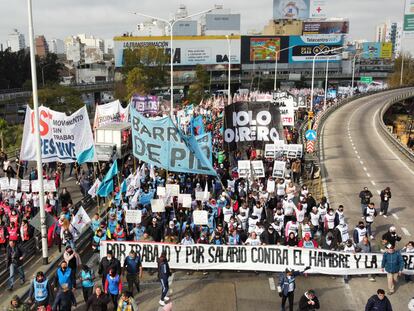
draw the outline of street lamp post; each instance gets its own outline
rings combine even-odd
[[[325,84],[324,97],[324,111],[326,108],[327,94],[328,78],[329,63],[330,57],[327,57],[326,66]]]
[[[274,92],[276,92],[277,88],[277,78],[278,62],[278,58],[281,52],[292,49],[293,48],[297,46],[295,45],[291,46],[290,46],[281,50],[275,50],[275,65],[274,82]]]
[[[354,55],[352,65],[352,74],[351,91],[351,96],[355,95],[354,94],[354,88],[355,74],[356,58],[359,56],[371,52],[369,51],[363,51],[365,52],[361,52]]]
[[[231,40],[229,36],[230,35],[226,35],[227,42],[228,46],[228,105],[232,104],[231,103]]]
[[[148,15],[136,12],[133,13],[133,14],[144,17],[163,22],[169,25],[170,33],[170,111],[171,109],[170,114],[173,119],[173,90],[174,86],[173,81],[173,56],[174,58],[173,51],[173,28],[176,23],[180,21],[188,19],[196,16],[205,14],[210,12],[214,9],[208,9],[210,10],[205,10],[188,16],[171,21],[161,18]]]
[[[48,249],[47,236],[46,217],[44,205],[44,192],[42,168],[41,139],[40,140],[39,121],[38,93],[36,66],[35,58],[34,39],[33,19],[32,12],[32,0],[28,0],[28,13],[29,35],[30,60],[31,66],[32,89],[33,97],[34,121],[35,143],[36,153],[36,157],[39,186],[39,198],[40,218],[41,230],[42,252],[42,260],[44,265],[48,265]]]

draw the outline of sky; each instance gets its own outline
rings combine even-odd
[[[241,14],[242,34],[252,29],[262,30],[264,25],[272,18],[273,0],[161,0],[140,0],[136,1],[120,0],[34,0],[33,9],[35,35],[44,34],[47,40],[54,38],[63,39],[68,36],[83,33],[96,36],[105,39],[109,39],[126,32],[133,32],[136,28],[136,24],[142,21],[130,12],[138,12],[168,19],[177,9],[180,4],[185,4],[190,14],[212,8],[216,4],[223,4],[225,8],[230,8],[232,12]],[[376,25],[388,20],[395,21],[401,21],[403,12],[404,0],[326,0],[328,17],[346,18],[350,20],[350,36],[353,40],[364,39],[370,41],[374,39]],[[24,34],[27,42],[28,38],[27,7],[27,0],[1,0],[0,5],[0,43],[6,43],[8,34],[15,28]]]

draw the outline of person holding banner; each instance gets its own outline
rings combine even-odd
[[[320,309],[320,304],[318,299],[316,296],[314,291],[312,290],[308,290],[308,291],[304,293],[304,295],[300,298],[299,303],[299,311],[311,311]]]
[[[161,306],[165,306],[167,304],[164,302],[169,300],[169,298],[167,295],[169,288],[168,278],[172,275],[169,266],[168,261],[166,257],[166,252],[163,251],[158,259],[158,278],[160,281],[162,288],[161,297],[159,303]]]
[[[294,297],[294,292],[296,288],[296,277],[305,274],[303,273],[311,268],[307,266],[303,272],[293,270],[293,269],[286,268],[285,272],[280,276],[278,289],[279,295],[282,299],[281,304],[281,311],[285,311],[285,307],[287,299],[289,302],[289,311],[293,311]]]

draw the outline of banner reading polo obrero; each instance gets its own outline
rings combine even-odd
[[[98,128],[104,125],[112,124],[113,123],[117,123],[128,122],[128,115],[129,107],[123,108],[119,100],[118,100],[105,104],[96,106],[94,122],[94,129]]]
[[[113,253],[114,257],[120,259],[121,265],[132,249],[139,254],[144,268],[156,268],[158,258],[164,250],[171,269],[200,270],[229,270],[283,272],[287,268],[303,271],[307,267],[311,268],[306,272],[320,274],[337,275],[384,274],[381,269],[382,253],[350,253],[307,248],[301,248],[269,245],[265,246],[224,246],[199,244],[195,245],[179,245],[162,243],[106,241],[101,241],[100,258],[104,258],[110,249]],[[403,253],[404,267],[403,273],[414,275],[414,253]]]
[[[281,116],[279,108],[275,103],[267,102],[237,102],[225,107],[224,130],[224,141],[226,150],[233,151],[242,148],[247,148],[251,146],[255,148],[264,150],[265,145],[279,141],[282,128]]]
[[[133,108],[130,112],[131,116],[133,151],[135,157],[145,162],[168,170],[174,172],[180,172],[213,175],[217,175],[212,165],[212,150],[211,137],[210,133],[198,136],[184,136],[176,127],[169,117],[153,120],[144,117]]]
[[[41,141],[42,162],[45,163],[59,161],[65,163],[76,162],[83,163],[96,161],[96,157],[92,132],[87,111],[85,106],[68,117],[65,113],[54,111],[42,105],[39,109],[39,117]],[[36,148],[32,147],[35,140],[34,129],[34,112],[27,105],[24,128],[20,157],[22,161],[36,161]]]

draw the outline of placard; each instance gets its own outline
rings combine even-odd
[[[195,194],[196,200],[198,201],[205,202],[209,200],[210,193],[209,192],[205,193],[205,191],[197,191]]]
[[[7,177],[4,177],[0,178],[0,188],[2,191],[5,190],[9,190],[9,181]]]
[[[31,191],[34,192],[40,192],[40,184],[39,180],[32,180],[31,183]]]
[[[274,161],[274,164],[272,176],[275,178],[284,178],[285,171],[286,165],[287,164],[283,161]]]
[[[267,192],[269,193],[273,193],[275,190],[275,180],[268,180],[267,183]]]
[[[285,147],[285,145],[284,140],[278,140],[273,143],[275,144],[266,144],[265,147],[265,157],[268,158],[276,158],[282,156],[282,153]]]
[[[194,211],[193,212],[193,221],[195,225],[208,225],[208,212],[203,210],[196,210]]]
[[[180,193],[180,186],[177,184],[167,184],[166,187],[166,193],[172,197],[177,196],[177,198]]]
[[[251,161],[251,163],[253,174],[255,178],[260,178],[265,177],[265,171],[263,163],[263,161],[259,160],[257,161]]]
[[[151,209],[153,213],[160,212],[165,212],[165,204],[163,199],[152,199],[151,202]]]
[[[191,208],[192,200],[191,194],[179,194],[178,197],[178,203],[183,205],[182,206],[182,207],[189,208]]]
[[[125,219],[126,223],[132,223],[137,224],[141,223],[142,213],[142,211],[140,210],[126,210],[125,213]]]
[[[9,183],[9,189],[15,191],[17,191],[19,182],[18,179],[14,178],[10,178]]]
[[[56,185],[54,180],[45,180],[44,183],[44,191],[49,192],[56,192]]]
[[[251,165],[249,160],[239,160],[238,163],[238,170],[239,178],[248,178],[250,175],[250,167]]]
[[[166,195],[166,188],[164,187],[158,186],[157,189],[157,193],[158,197],[165,197]]]
[[[21,191],[24,192],[30,192],[30,180],[23,180],[22,178],[21,183]]]

